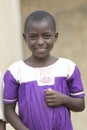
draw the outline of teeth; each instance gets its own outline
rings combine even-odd
[[[42,48],[40,50],[40,48],[36,50],[40,51],[44,51],[46,49]]]
[[[43,49],[37,49],[40,50],[46,50],[42,48]]]
[[[38,48],[35,50],[38,52],[45,52],[47,50],[44,48],[40,48],[42,49]]]

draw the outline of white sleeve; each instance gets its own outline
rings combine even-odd
[[[6,121],[5,120],[4,113],[3,100],[3,85],[2,74],[0,72],[0,120]]]

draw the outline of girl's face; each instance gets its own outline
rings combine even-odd
[[[55,33],[51,23],[46,20],[43,20],[39,22],[32,22],[29,26],[29,31],[25,34],[24,35],[25,42],[26,42],[28,46],[32,53],[32,55],[38,58],[43,58],[49,55],[51,50],[52,50],[53,47],[55,42],[56,42],[58,34],[59,33]]]

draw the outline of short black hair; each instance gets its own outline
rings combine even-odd
[[[38,21],[42,21],[43,19],[47,19],[45,20],[50,21],[55,32],[56,30],[56,23],[54,17],[49,13],[45,11],[41,10],[38,10],[33,12],[26,18],[25,22],[24,29],[25,34],[29,29],[29,24],[35,21],[35,22]]]

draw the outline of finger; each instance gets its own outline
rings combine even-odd
[[[53,103],[55,102],[55,99],[51,98],[53,99],[49,98],[51,99],[47,98],[46,101],[46,102]]]
[[[56,97],[56,95],[46,95],[46,97],[44,98],[49,99],[55,99]]]
[[[45,88],[44,92],[48,92],[53,90],[50,88],[46,89]]]
[[[48,91],[48,90],[44,93],[47,95],[53,95],[54,93],[54,91]]]
[[[50,106],[54,107],[55,105],[56,104],[49,102],[51,103],[47,103],[48,106]]]

